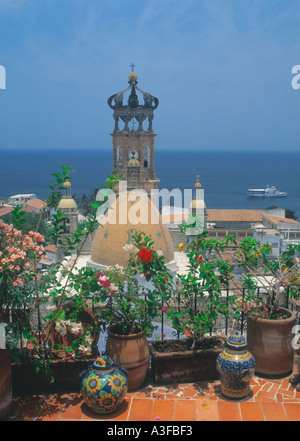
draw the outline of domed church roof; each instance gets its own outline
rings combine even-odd
[[[58,209],[62,210],[77,209],[77,205],[75,201],[71,195],[71,184],[68,179],[63,183],[63,187],[65,188],[65,194],[61,199],[57,207]]]
[[[157,209],[146,193],[140,190],[137,190],[120,194],[108,210],[103,220],[97,230],[92,244],[91,257],[92,262],[102,266],[113,266],[117,264],[125,267],[127,265],[131,247],[133,235],[139,232],[143,232],[154,241],[153,249],[162,251],[166,263],[171,263],[174,259],[174,252],[173,243],[170,234],[166,225],[162,224],[161,217]]]
[[[77,205],[74,199],[73,198],[69,198],[63,197],[59,203],[57,208],[60,209],[76,209],[77,207]]]

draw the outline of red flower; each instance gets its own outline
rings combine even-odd
[[[198,263],[201,264],[203,263],[203,256],[201,255],[199,256],[197,256]]]
[[[152,250],[148,250],[145,248],[141,248],[140,252],[138,252],[138,256],[140,261],[146,263],[146,264],[150,262],[152,259],[153,252]]]
[[[110,284],[109,277],[104,274],[98,273],[96,277],[97,277],[98,281],[98,283],[101,287],[101,285],[106,288],[109,288]]]

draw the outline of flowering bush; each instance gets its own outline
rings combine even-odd
[[[99,292],[94,294],[94,298],[99,300],[104,306],[101,310],[101,315],[107,325],[114,325],[115,332],[123,335],[127,335],[145,331],[147,335],[151,334],[154,328],[152,321],[157,311],[157,306],[155,298],[151,294],[147,296],[147,290],[140,286],[135,279],[132,271],[128,268],[117,266],[111,268],[105,273],[102,272],[97,274],[97,278],[99,287]]]
[[[240,311],[244,311],[249,316],[266,319],[273,320],[282,320],[289,317],[289,314],[283,313],[282,312],[279,307],[275,308],[271,311],[269,307],[262,303],[245,302],[241,302],[239,307]]]
[[[99,335],[99,324],[97,320],[96,315],[90,308],[81,306],[75,307],[76,301],[80,297],[75,294],[75,299],[71,295],[71,301],[66,302],[63,309],[55,314],[55,320],[51,319],[48,323],[46,330],[46,340],[54,356],[65,359],[74,358],[78,358],[98,355],[97,342]],[[46,318],[51,318],[50,315]]]
[[[70,259],[71,252],[78,256],[88,237],[98,224],[97,219],[97,209],[105,200],[93,203],[93,213],[89,215],[83,229],[78,229],[71,235],[65,236],[66,217],[63,212],[56,211],[52,219],[51,236],[54,243],[59,247],[63,254],[62,261],[56,264],[49,270],[42,273],[38,269],[38,263],[44,254],[44,237],[37,232],[23,233],[22,228],[24,224],[24,212],[21,207],[15,207],[12,213],[14,226],[0,222],[0,308],[1,320],[10,323],[6,328],[7,338],[7,348],[13,362],[28,357],[34,360],[35,368],[49,375],[52,359],[58,356],[69,357],[84,356],[95,350],[95,339],[101,327],[101,314],[96,318],[86,321],[85,312],[94,308],[92,295],[93,291],[99,290],[95,270],[88,268],[76,269],[77,257]],[[47,200],[47,209],[55,209],[61,197],[62,184],[70,178],[71,167],[62,167],[62,172],[54,173],[57,181],[50,186],[51,193]],[[113,189],[117,183],[118,175],[111,175],[103,187]],[[71,302],[71,309],[65,306]]]
[[[300,250],[300,246],[295,244],[289,245],[286,248],[279,256],[271,258],[272,248],[270,244],[266,243],[260,244],[254,238],[249,238],[242,240],[240,245],[235,254],[238,263],[245,271],[243,282],[243,286],[246,290],[246,295],[241,304],[236,304],[237,311],[246,312],[247,315],[270,319],[280,319],[285,318],[286,313],[280,309],[280,292],[285,296],[289,290],[290,296],[296,299],[299,299],[300,285],[296,283],[299,276],[300,264],[297,254]],[[258,295],[258,287],[260,290],[263,294]]]
[[[153,250],[153,241],[141,232],[134,237],[134,249],[131,254],[130,264],[136,273],[143,274],[153,285],[152,294],[160,304],[160,311],[165,314],[172,322],[173,327],[180,333],[190,336],[193,342],[192,347],[207,333],[211,330],[218,316],[228,314],[228,305],[221,301],[222,289],[228,288],[229,282],[232,276],[233,267],[223,260],[212,261],[203,257],[200,252],[208,243],[205,234],[198,238],[198,246],[193,243],[187,246],[187,254],[189,261],[186,274],[177,274],[179,284],[174,283],[174,276],[166,266],[163,255]],[[224,245],[219,240],[209,247],[220,248]]]
[[[6,224],[0,219],[0,293],[0,316],[1,320],[10,324],[8,331],[13,330],[16,326],[20,327],[21,322],[17,322],[17,318],[20,317],[20,311],[27,310],[27,313],[31,313],[35,306],[34,298],[32,291],[32,283],[35,279],[35,268],[36,264],[43,256],[45,252],[43,245],[45,239],[40,233],[31,231],[27,234],[23,234],[22,231],[16,228],[11,224]],[[24,325],[24,329],[28,329],[28,323]]]

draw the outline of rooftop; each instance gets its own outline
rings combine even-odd
[[[36,209],[44,208],[47,204],[46,202],[41,200],[37,198],[29,200],[26,203],[27,206],[30,206]]]
[[[36,209],[36,208],[33,207],[29,205],[26,205],[22,207],[22,211],[26,212],[31,213],[37,210]]]
[[[259,222],[262,217],[263,210],[258,210],[252,209],[254,210],[242,209],[207,209],[208,217],[208,222],[217,222],[215,221],[224,222]]]
[[[0,217],[4,216],[12,212],[13,211],[13,207],[9,207],[5,206],[7,207],[0,207]]]
[[[56,253],[58,249],[56,245],[52,244],[50,244],[46,246],[45,249],[48,252]]]
[[[272,223],[277,225],[280,222],[291,223],[295,224],[299,224],[300,223],[296,220],[289,218],[284,218],[276,216],[265,214],[263,214],[263,217],[271,221]]]
[[[21,198],[27,197],[31,197],[36,195],[34,194],[18,194],[10,196],[10,198],[18,198],[23,197]]]

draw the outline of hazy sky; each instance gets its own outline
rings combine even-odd
[[[0,64],[6,68],[6,90],[0,90],[0,149],[28,148],[41,149],[112,149],[111,133],[114,126],[112,111],[107,104],[108,96],[127,88],[131,62],[135,63],[140,88],[159,98],[160,103],[154,117],[153,128],[157,134],[156,149],[241,149],[300,150],[300,91],[292,88],[292,67],[300,64],[300,2],[296,0],[0,0]]]

